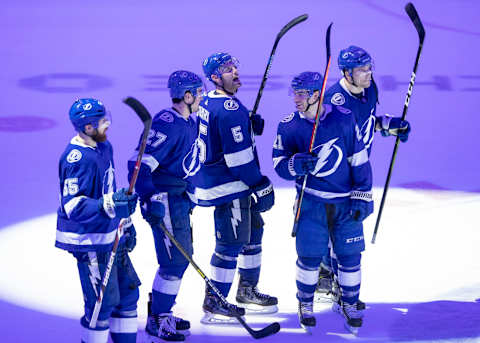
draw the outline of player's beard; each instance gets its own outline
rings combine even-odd
[[[95,130],[95,135],[94,133],[91,137],[95,142],[100,143],[105,142],[107,139],[106,130],[101,133],[97,130]]]

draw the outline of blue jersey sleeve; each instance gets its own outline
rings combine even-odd
[[[76,222],[85,224],[88,223],[97,223],[103,221],[110,221],[110,219],[103,211],[97,199],[89,197],[92,192],[92,182],[94,175],[88,163],[81,163],[86,161],[84,159],[74,163],[69,163],[61,160],[59,174],[60,172],[61,203],[62,209],[69,219]],[[112,172],[113,174],[113,165]]]
[[[250,187],[257,185],[261,181],[262,177],[259,166],[255,158],[253,143],[250,131],[250,123],[248,114],[242,106],[235,111],[226,110],[218,116],[218,125],[224,157],[227,166],[233,175],[241,180]]]
[[[293,172],[291,163],[289,163],[291,158],[294,154],[298,152],[292,143],[291,134],[291,130],[288,129],[288,125],[282,121],[278,124],[277,133],[273,146],[272,156],[273,160],[274,169],[279,176],[287,180],[291,180],[295,179],[295,173]]]

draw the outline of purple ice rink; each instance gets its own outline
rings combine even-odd
[[[169,74],[176,69],[190,70],[203,76],[201,64],[205,57],[216,51],[227,51],[239,58],[242,87],[237,95],[248,108],[253,106],[275,37],[283,25],[296,16],[307,12],[309,19],[291,30],[280,41],[258,111],[266,120],[265,132],[257,141],[262,168],[278,188],[292,186],[274,174],[271,159],[271,151],[277,123],[295,109],[287,92],[292,76],[306,70],[323,72],[325,67],[325,30],[332,21],[332,64],[328,85],[341,77],[335,61],[339,50],[351,44],[361,46],[371,53],[375,61],[374,76],[380,91],[379,114],[401,115],[418,44],[417,33],[404,11],[405,1],[355,0],[326,1],[310,0],[288,1],[277,0],[207,1],[117,1],[3,0],[0,6],[0,26],[2,30],[0,88],[0,154],[5,162],[1,174],[3,189],[0,210],[0,228],[55,212],[58,205],[58,158],[74,132],[66,113],[76,97],[93,97],[103,100],[114,120],[108,136],[115,149],[117,183],[126,185],[126,162],[138,140],[141,124],[131,110],[120,101],[126,96],[138,97],[153,113],[169,105],[166,83]],[[473,0],[441,1],[416,0],[414,4],[426,28],[426,38],[407,117],[413,127],[408,143],[400,145],[391,182],[391,187],[440,191],[480,192],[480,145],[475,137],[480,131],[478,116],[480,89],[480,69],[477,56],[480,52],[479,2]],[[0,342],[76,342],[80,340],[79,320],[34,310],[2,295],[0,289]],[[452,322],[452,331],[438,335],[391,335],[389,339],[375,337],[375,329],[368,337],[373,341],[435,340],[480,337],[479,321],[466,330],[460,322]],[[384,184],[395,140],[377,135],[372,154],[375,186],[380,187]],[[222,333],[206,333],[186,338],[193,342],[245,342],[253,339],[246,335],[232,336]],[[460,305],[437,299],[439,308],[455,308],[462,322],[472,313],[480,319],[480,304],[473,302]],[[51,238],[50,244],[22,252],[31,259],[30,269],[35,269],[35,257],[54,248],[55,228],[37,227]],[[303,333],[281,333],[264,341],[289,342],[304,337]],[[422,307],[432,305],[419,303],[415,315],[402,323],[407,326],[422,320]],[[378,312],[371,315],[384,338],[381,317]],[[336,336],[328,341],[343,342],[352,338]],[[52,273],[63,273],[53,262],[49,268]],[[295,314],[290,314],[289,326],[297,326]],[[447,253],[455,260],[457,246]],[[9,284],[10,279],[1,275],[1,284]],[[148,292],[149,284],[144,283],[142,293]],[[16,263],[4,258],[0,264]],[[72,294],[72,298],[81,300],[81,294]],[[17,272],[29,274],[29,267]],[[36,283],[30,288],[35,294]]]

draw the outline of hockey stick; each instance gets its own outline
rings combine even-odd
[[[132,97],[128,97],[122,101],[132,108],[144,124],[144,128],[137,158],[133,174],[132,175],[127,193],[128,195],[132,194],[138,175],[143,154],[145,150],[148,135],[152,123],[152,119],[150,114],[146,108],[139,101]],[[104,293],[109,280],[110,274],[112,269],[116,254],[120,238],[123,234],[123,228],[126,221],[122,219],[117,229],[113,246],[101,285],[89,325],[91,329],[95,328],[103,300]]]
[[[331,62],[330,36],[332,24],[331,22],[327,29],[326,34],[326,44],[327,60],[324,75],[322,86],[319,99],[319,104],[317,108],[316,115],[309,148],[309,152],[312,152],[313,147],[318,126],[319,120],[320,109],[324,107],[322,106],[329,70]],[[302,203],[306,185],[308,173],[304,178],[300,194],[298,200],[295,217],[293,229],[291,234],[292,238],[296,236],[298,228],[298,223],[300,215]]]
[[[277,46],[281,38],[292,28],[298,24],[308,19],[308,14],[303,14],[293,19],[283,27],[277,35],[267,64],[259,90],[257,94],[256,100],[252,112],[251,110],[251,115],[256,114],[263,91],[272,65]]]
[[[425,36],[425,30],[417,12],[413,4],[409,3],[405,6],[405,10],[416,29],[419,39],[419,44],[415,62],[407,92],[401,119],[405,120],[416,76],[416,73],[419,62],[419,60],[422,49]],[[392,156],[382,197],[378,215],[377,216],[375,227],[371,243],[374,244],[375,242],[384,205],[395,160],[399,142],[399,138],[397,135]]]
[[[204,280],[224,305],[228,306],[229,304],[227,300],[200,268],[188,254],[181,245],[172,234],[168,230],[163,223],[158,224],[162,230],[165,234],[174,244],[181,253],[188,261],[194,268],[198,273]],[[239,323],[247,330],[250,335],[256,339],[263,338],[272,335],[276,333],[280,330],[280,324],[276,322],[272,323],[260,330],[255,330],[250,327],[241,316],[235,316]]]

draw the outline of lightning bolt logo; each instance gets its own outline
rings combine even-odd
[[[310,173],[317,177],[324,177],[334,173],[337,169],[342,159],[343,155],[342,150],[338,146],[334,144],[338,139],[338,137],[332,139],[329,141],[314,148],[313,151],[320,149],[317,155],[318,159],[315,169]],[[320,173],[320,171],[328,162],[328,160],[334,149],[338,152],[338,156],[336,161],[335,161],[334,165],[331,169],[324,171]]]
[[[98,297],[98,292],[97,290],[99,283],[101,280],[99,269],[97,256],[95,252],[88,252],[89,260],[88,266],[89,270],[89,278],[91,282],[92,287],[95,293],[96,297]]]
[[[238,239],[237,230],[239,222],[241,222],[241,213],[239,199],[235,199],[233,202],[232,212],[232,216],[231,221],[233,233],[235,237],[235,239]]]
[[[169,256],[170,261],[172,258],[170,249],[172,246],[170,239],[166,236],[164,238],[164,242],[167,252]],[[168,231],[172,233],[170,228],[168,228],[167,227]]]

